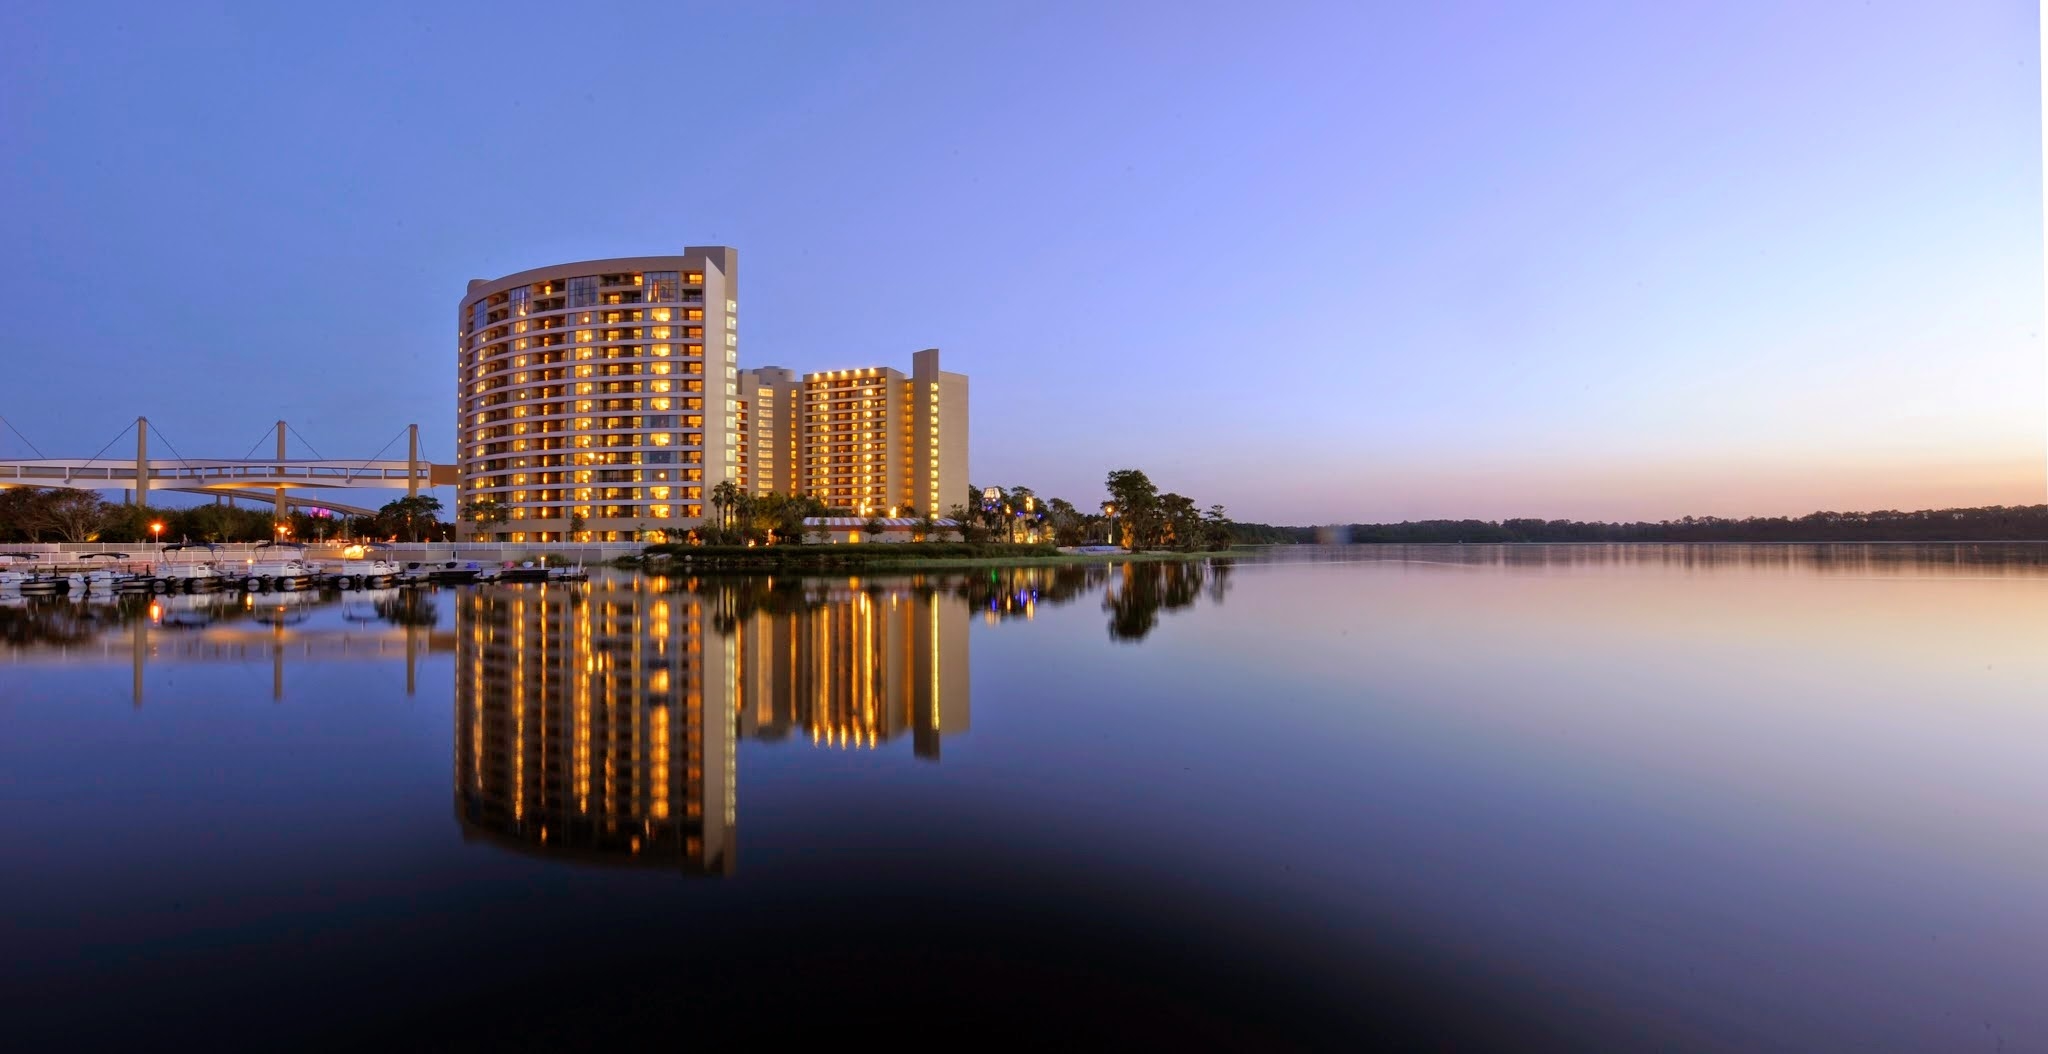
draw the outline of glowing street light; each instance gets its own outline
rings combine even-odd
[[[160,521],[151,523],[150,528],[154,539],[159,545],[161,542],[161,535],[166,525]]]

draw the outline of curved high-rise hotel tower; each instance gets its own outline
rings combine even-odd
[[[512,542],[633,541],[647,532],[692,526],[704,516],[712,486],[741,476],[737,376],[737,251],[729,247],[687,247],[681,255],[619,258],[559,264],[470,283],[459,308],[459,502],[496,501],[508,511],[505,521],[483,525],[463,520],[466,536]]]

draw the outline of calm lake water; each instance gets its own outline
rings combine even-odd
[[[1067,1047],[1151,1042],[1241,1048],[1986,1051],[2048,1048],[2048,546],[1421,546],[1298,551],[1226,562],[849,579],[604,577],[587,585],[144,599],[123,605],[0,603],[0,1035],[11,1049],[211,1040],[226,1047],[353,1045],[499,1050],[580,1047],[630,1036],[971,1047],[1026,1038]]]

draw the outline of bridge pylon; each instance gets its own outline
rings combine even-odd
[[[147,437],[148,433],[148,425],[146,416],[138,416],[136,424],[137,442],[134,495],[135,505],[147,508],[149,501],[150,481]]]

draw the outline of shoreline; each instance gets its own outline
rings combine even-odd
[[[856,554],[843,546],[800,546],[778,553],[775,548],[738,553],[716,553],[698,557],[651,554],[616,561],[618,565],[649,571],[677,572],[802,573],[872,572],[913,573],[930,570],[1087,565],[1131,562],[1142,563],[1182,563],[1236,555],[1235,550],[1056,553],[1000,553],[961,555],[875,552],[882,545]]]

